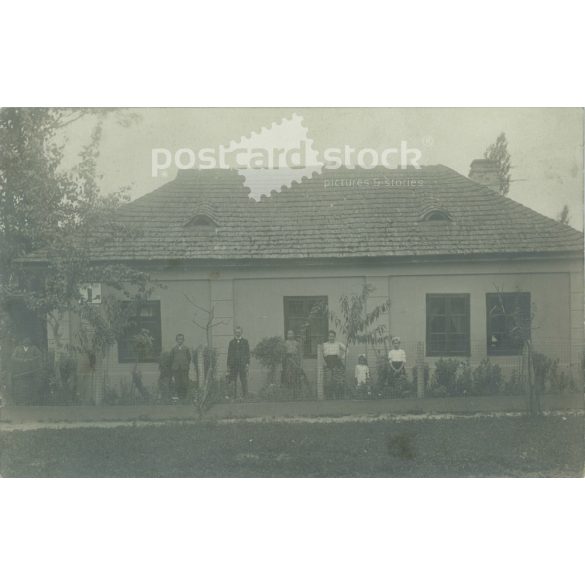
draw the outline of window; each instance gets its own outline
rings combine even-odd
[[[311,358],[317,358],[317,345],[327,340],[328,330],[328,323],[326,311],[320,310],[320,307],[327,308],[328,300],[328,296],[302,296],[300,297],[284,297],[284,324],[285,334],[290,330],[294,330],[296,338],[302,343],[304,357]]]
[[[428,356],[468,356],[470,352],[470,311],[469,306],[470,294],[427,294],[426,299],[426,352]]]
[[[157,362],[162,349],[161,328],[161,318],[160,301],[146,301],[137,305],[129,302],[124,304],[132,307],[132,313],[129,319],[129,326],[122,337],[118,339],[118,359],[119,363],[130,363],[136,361],[137,356],[140,362]],[[136,355],[136,351],[131,338],[145,329],[153,339],[152,348],[144,355]]]
[[[208,215],[200,213],[191,218],[185,225],[185,227],[201,227],[205,228],[205,227],[214,229],[218,226],[217,222]]]
[[[212,234],[216,232],[218,225],[212,218],[206,215],[202,214],[198,214],[189,220],[185,225],[186,228],[194,228],[197,233],[206,234]]]
[[[515,292],[517,293],[486,293],[487,355],[517,355],[521,353],[524,340],[530,339],[531,304],[530,293]]]
[[[205,216],[198,216],[194,218],[186,225],[191,226],[196,226],[215,227],[215,225],[213,221],[209,218]]]
[[[422,225],[429,223],[441,223],[450,222],[452,218],[448,210],[443,207],[438,201],[431,197],[424,197],[424,204],[420,210],[419,221]]]

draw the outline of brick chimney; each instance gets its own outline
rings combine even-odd
[[[486,159],[477,159],[472,161],[470,168],[469,177],[471,179],[478,183],[486,186],[498,193],[500,190],[500,181],[498,173],[499,165],[497,161]]]

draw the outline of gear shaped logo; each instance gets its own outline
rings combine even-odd
[[[283,188],[291,187],[293,182],[299,182],[322,172],[323,164],[319,159],[319,153],[313,147],[313,140],[309,138],[307,129],[303,124],[303,117],[295,113],[289,118],[284,118],[281,122],[272,124],[270,128],[265,127],[259,132],[254,132],[238,141],[231,141],[225,152],[232,155],[237,163],[237,170],[244,178],[244,184],[250,189],[249,197],[259,202],[263,196],[270,197],[273,192],[279,193]]]

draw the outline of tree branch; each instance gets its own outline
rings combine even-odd
[[[198,309],[203,311],[209,315],[211,312],[203,307],[194,302],[187,294],[183,294],[186,299],[190,304]]]

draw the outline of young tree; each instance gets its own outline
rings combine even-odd
[[[390,299],[368,310],[368,300],[375,288],[369,284],[364,286],[359,294],[348,295],[344,294],[339,297],[340,313],[334,312],[322,306],[316,306],[315,312],[326,312],[342,338],[346,347],[361,343],[367,345],[377,345],[387,340],[386,328],[384,324],[376,324],[381,315],[387,312],[390,306]]]
[[[568,205],[565,204],[562,209],[560,213],[558,214],[557,219],[561,224],[565,225],[569,225],[570,219],[570,211]]]
[[[535,383],[534,352],[531,339],[535,312],[532,306],[528,310],[517,303],[507,307],[505,301],[503,292],[499,287],[495,286],[498,297],[498,302],[490,312],[505,317],[511,324],[509,331],[511,337],[521,348],[520,379],[526,393],[528,413],[534,416],[541,414],[541,408],[539,390]]]
[[[510,155],[508,151],[508,144],[506,136],[503,131],[497,138],[495,143],[488,146],[484,153],[485,159],[496,161],[498,164],[498,170],[500,185],[499,194],[506,196],[509,192],[509,187],[511,176],[510,172],[511,166],[510,160]]]
[[[201,415],[208,406],[212,388],[216,381],[217,353],[213,343],[213,329],[218,326],[227,324],[226,322],[216,320],[215,313],[215,304],[209,310],[194,302],[188,295],[184,295],[187,301],[194,307],[196,314],[201,313],[205,315],[204,322],[194,316],[192,319],[193,323],[199,328],[205,331],[206,339],[206,346],[197,348],[197,354],[202,351],[203,361],[203,372],[198,371],[199,381],[199,394],[196,401],[196,405]]]

